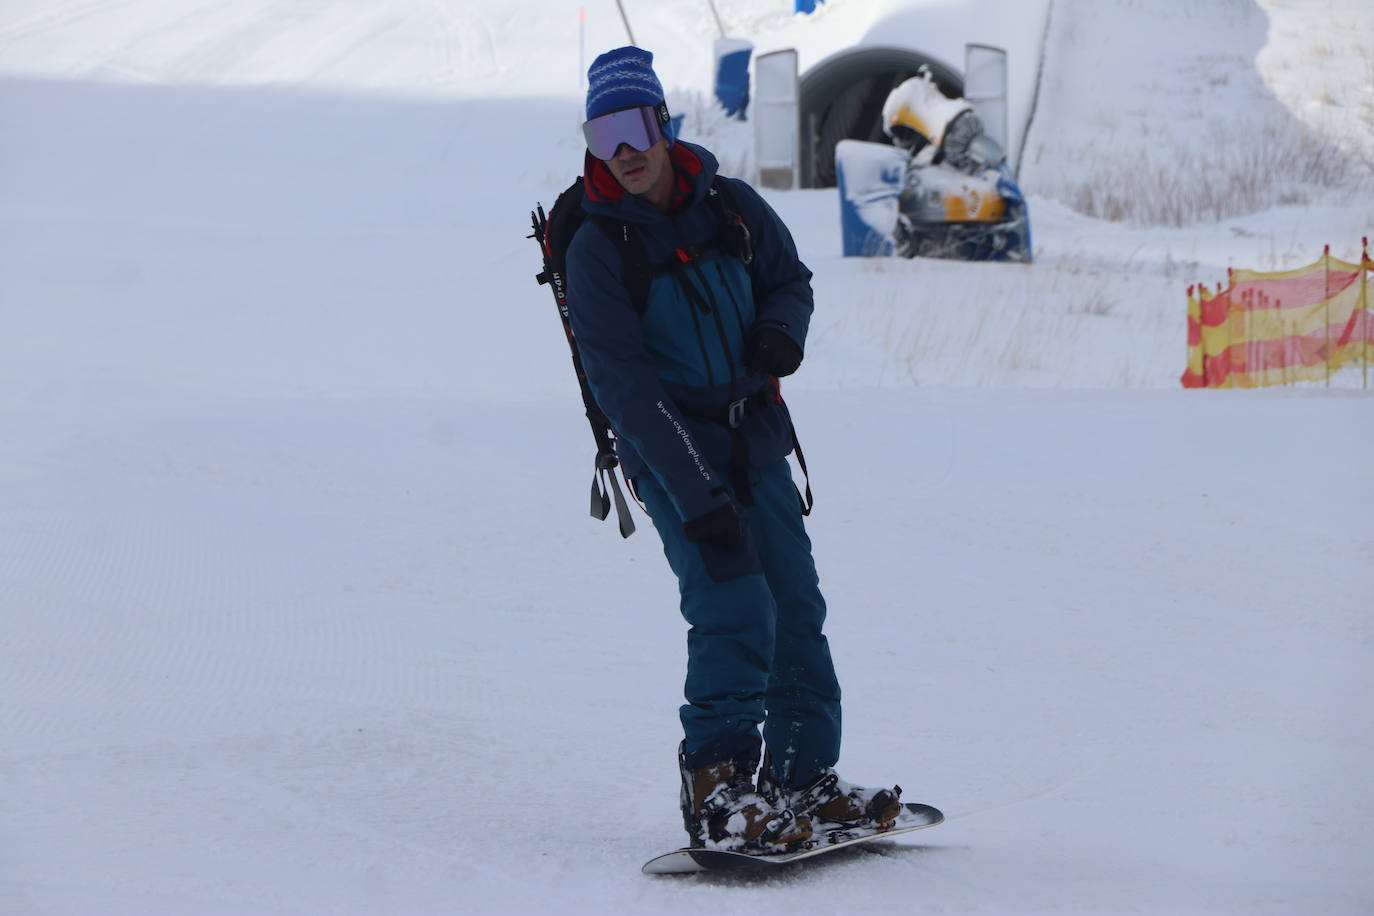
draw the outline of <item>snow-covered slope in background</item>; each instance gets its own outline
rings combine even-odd
[[[1374,195],[1374,140],[1366,126],[1357,145],[1358,126],[1374,109],[1374,68],[1362,73],[1356,69],[1374,37],[1374,27],[1350,4],[1295,9],[1274,5],[1288,23],[1280,30],[1271,27],[1270,14],[1249,0],[1219,0],[1206,4],[1160,4],[1147,11],[1132,3],[1062,0],[1055,7],[1056,26],[1046,51],[1042,96],[1047,103],[1034,129],[1022,167],[1026,184],[1038,193],[1064,201],[1082,213],[1142,225],[1208,224],[1285,205],[1340,207],[1354,194],[1367,205],[1359,215],[1367,220]],[[1298,87],[1289,76],[1298,54],[1336,64],[1303,68],[1323,75]],[[1352,253],[1359,237],[1324,240]],[[1274,73],[1282,94],[1276,97],[1264,70]],[[1332,21],[1346,20],[1352,28],[1331,29]]]
[[[1039,259],[1033,266],[842,260],[833,191],[772,194],[816,276],[818,307],[805,368],[787,384],[819,498],[811,523],[848,705],[844,772],[857,781],[894,781],[951,815],[937,832],[768,881],[646,881],[640,862],[680,841],[674,765],[683,637],[673,584],[650,530],[626,542],[584,517],[591,453],[565,347],[527,232],[526,211],[564,186],[581,161],[575,6],[530,0],[348,2],[11,0],[0,7],[0,697],[0,911],[28,914],[700,912],[1369,913],[1373,671],[1369,470],[1374,402],[1358,391],[1181,392],[1184,286],[1236,266],[1295,266],[1370,229],[1369,188],[1180,229],[1088,219],[1028,171]],[[1297,89],[1309,78],[1357,113],[1374,90],[1356,69],[1358,48],[1320,24],[1334,5],[1313,1],[1277,9],[1266,33],[1245,4],[1186,4],[1202,43],[1225,46],[1238,16],[1245,45],[1207,72],[1254,87],[1256,67],[1293,122],[1324,131]],[[717,1],[724,21],[765,43],[786,32],[820,58],[908,11],[896,0],[832,0],[818,16],[795,18],[771,2]],[[702,2],[626,3],[641,42],[656,49],[675,98],[704,97],[713,20]],[[1094,70],[1098,94],[1162,132],[1181,121],[1172,70],[1155,93]],[[1081,26],[1149,34],[1168,5],[1115,0]],[[587,56],[624,40],[614,2],[588,3]],[[932,16],[970,15],[971,34],[1007,5],[926,2]],[[703,115],[698,130],[738,160],[744,135]],[[1143,154],[1124,129],[1101,152],[1123,172]],[[1044,125],[1071,125],[1078,96],[1041,98]]]

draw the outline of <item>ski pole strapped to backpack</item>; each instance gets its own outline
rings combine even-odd
[[[579,178],[559,196],[547,216],[541,204],[531,214],[534,238],[539,243],[543,257],[543,270],[535,276],[539,284],[547,284],[551,287],[569,347],[585,410],[597,448],[591,492],[591,516],[604,521],[608,516],[613,498],[621,536],[627,538],[635,532],[635,524],[615,474],[618,463],[614,446],[615,434],[590,390],[570,322],[566,284],[566,250],[586,214],[581,207],[583,178]]]

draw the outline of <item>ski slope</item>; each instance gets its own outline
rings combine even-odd
[[[1024,171],[1038,253],[1031,266],[841,259],[834,192],[771,193],[816,275],[817,309],[805,367],[787,386],[819,501],[810,523],[847,707],[844,774],[942,807],[949,821],[916,837],[758,881],[642,878],[641,862],[681,842],[675,754],[684,651],[675,587],[646,518],[629,542],[584,516],[592,451],[548,291],[537,287],[526,212],[565,185],[581,160],[575,5],[542,2],[9,0],[0,12],[0,657],[0,912],[22,914],[852,913],[1069,914],[1365,914],[1374,909],[1374,776],[1371,476],[1374,405],[1357,370],[1324,387],[1244,392],[1182,391],[1184,287],[1234,267],[1289,268],[1313,261],[1325,243],[1344,258],[1374,226],[1374,192],[1365,173],[1374,80],[1362,54],[1374,41],[1357,1],[1054,4],[1045,79],[1063,90],[1040,99]],[[1187,145],[1201,110],[1191,87],[1225,79],[1226,104],[1207,114],[1327,143],[1354,163],[1344,186],[1298,185],[1291,200],[1223,217],[1105,221],[1074,210],[1083,178],[1118,179]],[[938,15],[942,31],[1040,14],[1008,3],[832,0],[813,18],[763,0],[716,0],[728,30],[823,57],[891,23]],[[726,160],[748,165],[747,132],[714,118],[702,101],[714,21],[700,2],[626,3],[639,43],[658,49],[671,101]],[[613,2],[587,3],[587,57],[625,40]],[[1120,35],[1171,47],[1157,71],[1102,64],[1136,51]],[[1056,164],[1094,137],[1100,154],[1079,177]],[[1239,168],[1224,156],[1201,164],[1189,188]]]

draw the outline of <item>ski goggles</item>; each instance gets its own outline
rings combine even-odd
[[[670,122],[666,102],[651,106],[637,106],[610,112],[584,122],[583,131],[588,149],[593,156],[604,161],[613,159],[621,144],[627,144],[636,151],[646,152],[664,137],[663,126]]]

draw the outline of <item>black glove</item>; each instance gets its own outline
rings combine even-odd
[[[783,377],[793,374],[799,367],[803,357],[802,350],[792,338],[774,326],[762,325],[751,330],[747,341],[744,359],[746,368],[753,372],[767,376]]]
[[[683,525],[686,538],[693,543],[710,544],[726,550],[735,550],[744,544],[747,536],[747,520],[739,511],[732,500],[704,514],[685,521]]]

